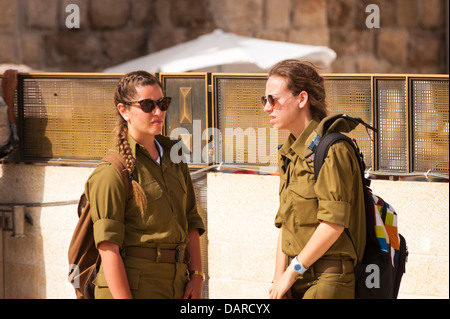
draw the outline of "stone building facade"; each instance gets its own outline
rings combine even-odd
[[[219,28],[227,32],[267,39],[328,46],[335,50],[338,57],[329,72],[371,73],[448,73],[448,0],[219,0],[4,0],[0,0],[0,63],[26,64],[36,70],[49,71],[100,71],[107,67],[186,41]],[[371,3],[379,7],[379,28],[368,28],[366,21],[369,14],[366,9]],[[79,28],[68,28],[66,22],[71,12],[67,7],[75,3],[79,9]]]

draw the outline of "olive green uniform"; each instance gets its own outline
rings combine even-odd
[[[339,225],[348,228],[356,247],[357,255],[351,241],[344,232],[324,255],[321,259],[352,260],[355,265],[357,256],[362,256],[365,245],[365,232],[364,197],[360,170],[357,158],[350,144],[343,141],[338,142],[331,147],[322,167],[317,182],[314,176],[313,152],[308,148],[317,134],[322,137],[323,123],[313,119],[297,139],[291,134],[285,143],[279,151],[278,159],[280,176],[280,206],[275,221],[275,226],[282,229],[282,251],[290,260],[302,251],[321,221]],[[314,270],[313,264],[306,273],[298,277],[291,290],[296,297],[313,298],[354,298],[354,273],[320,273]],[[355,126],[343,119],[339,119],[329,128],[327,132],[350,132]]]
[[[128,136],[133,156],[136,160],[133,175],[146,193],[148,205],[143,217],[134,199],[126,200],[125,187],[116,169],[110,163],[103,163],[98,166],[87,181],[85,188],[87,197],[91,206],[91,215],[94,225],[94,238],[97,246],[104,241],[108,241],[118,245],[121,251],[131,291],[134,298],[181,298],[184,293],[184,287],[188,280],[187,264],[183,263],[164,263],[147,259],[127,256],[127,247],[147,247],[159,249],[185,249],[188,241],[188,229],[198,229],[200,235],[204,233],[205,227],[197,209],[195,195],[188,168],[185,163],[177,164],[173,163],[170,158],[170,150],[175,142],[164,136],[155,136],[163,149],[161,164],[157,163],[143,146],[139,145],[132,137]],[[94,282],[96,298],[111,298],[111,294],[108,288],[101,265],[99,273]]]

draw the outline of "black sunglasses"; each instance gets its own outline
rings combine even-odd
[[[123,103],[127,105],[139,104],[142,110],[146,113],[150,113],[155,109],[156,105],[158,106],[161,111],[167,111],[170,105],[172,98],[170,97],[163,97],[158,100],[146,99],[138,101],[128,102]]]

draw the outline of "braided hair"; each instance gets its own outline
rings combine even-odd
[[[147,198],[145,192],[136,180],[133,175],[136,159],[133,157],[131,148],[127,138],[128,134],[128,123],[121,115],[117,108],[118,104],[133,101],[137,95],[137,88],[154,85],[158,85],[162,88],[161,84],[155,76],[145,71],[135,71],[126,74],[119,82],[114,95],[114,103],[115,103],[118,116],[118,121],[116,126],[117,146],[126,163],[126,168],[130,177],[132,186],[132,190],[134,197],[142,215],[144,214],[147,206]],[[124,105],[128,108],[130,106]]]

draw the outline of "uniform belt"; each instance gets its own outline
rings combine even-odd
[[[340,260],[322,259],[318,259],[313,265],[312,267],[316,273],[338,273],[343,274],[345,269],[345,273],[352,273],[354,272],[354,268],[353,261],[351,260]]]
[[[184,261],[185,253],[185,249],[163,249],[144,247],[131,246],[126,248],[126,255],[131,257],[135,257],[147,259],[158,263],[180,263]]]

